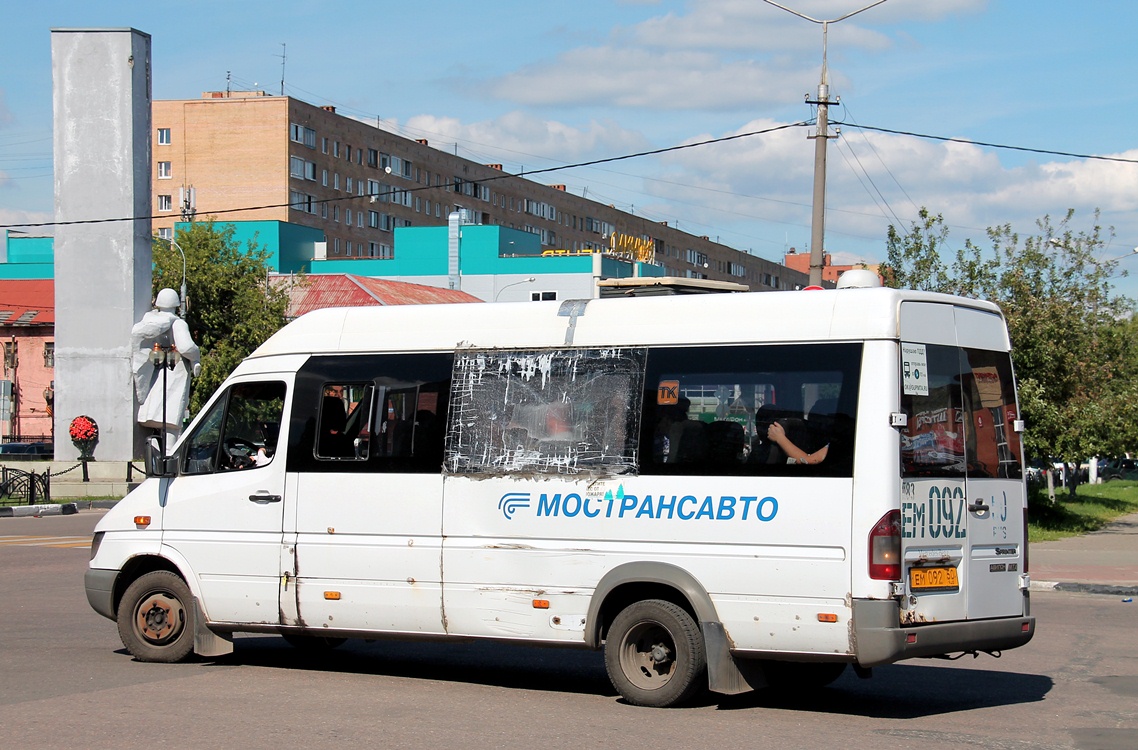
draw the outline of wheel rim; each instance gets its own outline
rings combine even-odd
[[[635,687],[646,690],[660,689],[669,683],[677,668],[675,656],[676,650],[675,642],[668,630],[655,622],[647,621],[639,623],[630,629],[621,644],[619,653],[622,672]]]
[[[182,601],[166,592],[153,592],[142,599],[136,609],[134,624],[135,630],[139,637],[152,645],[158,646],[167,644],[177,639],[185,625],[185,612]]]

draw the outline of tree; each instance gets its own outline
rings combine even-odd
[[[1099,227],[1097,211],[1092,229],[1076,232],[1070,227],[1075,212],[1069,211],[1056,227],[1047,216],[1037,221],[1037,234],[1022,238],[1008,225],[988,228],[989,249],[967,241],[949,265],[939,250],[946,246],[947,230],[940,215],[934,217],[922,208],[920,223],[914,223],[904,236],[890,226],[887,283],[992,300],[1001,306],[1007,320],[1019,388],[1020,408],[1028,428],[1023,440],[1030,455],[1057,458],[1076,465],[1088,456],[1120,453],[1138,444],[1138,408],[1135,404],[1138,349],[1135,344],[1134,301],[1114,293],[1111,281],[1117,262],[1099,259],[1112,233]]]
[[[286,315],[289,301],[287,290],[271,286],[267,281],[271,269],[267,262],[268,253],[251,239],[243,249],[233,237],[235,229],[231,224],[217,225],[210,221],[192,223],[188,230],[179,230],[175,240],[185,254],[186,282],[190,303],[186,319],[192,335],[202,352],[202,373],[194,380],[189,409],[192,414],[197,412],[238,363],[286,323]],[[155,239],[153,251],[154,266],[153,283],[154,293],[163,288],[179,289],[182,281],[183,260],[181,254],[167,242]]]

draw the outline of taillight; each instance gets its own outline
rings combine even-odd
[[[901,518],[899,510],[891,510],[876,523],[869,535],[869,577],[878,580],[901,580]]]

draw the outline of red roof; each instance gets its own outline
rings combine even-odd
[[[55,321],[54,279],[42,280],[0,279],[0,326],[53,326]]]
[[[347,274],[317,274],[303,277],[290,287],[290,302],[289,317],[297,317],[313,310],[335,307],[482,302],[482,300],[465,292],[411,283]],[[295,277],[277,277],[280,283],[286,283]]]

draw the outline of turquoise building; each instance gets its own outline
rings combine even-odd
[[[597,297],[597,280],[636,277],[663,277],[663,267],[613,255],[542,250],[538,235],[497,225],[464,224],[454,221],[448,226],[403,227],[394,229],[394,241],[387,257],[326,259],[323,232],[312,228],[276,221],[226,222],[234,228],[234,239],[244,248],[250,240],[266,251],[270,269],[281,274],[350,274],[461,290],[486,301],[552,300]],[[45,279],[54,277],[52,238],[7,233],[0,263],[0,279]],[[189,225],[177,224],[176,231]]]

